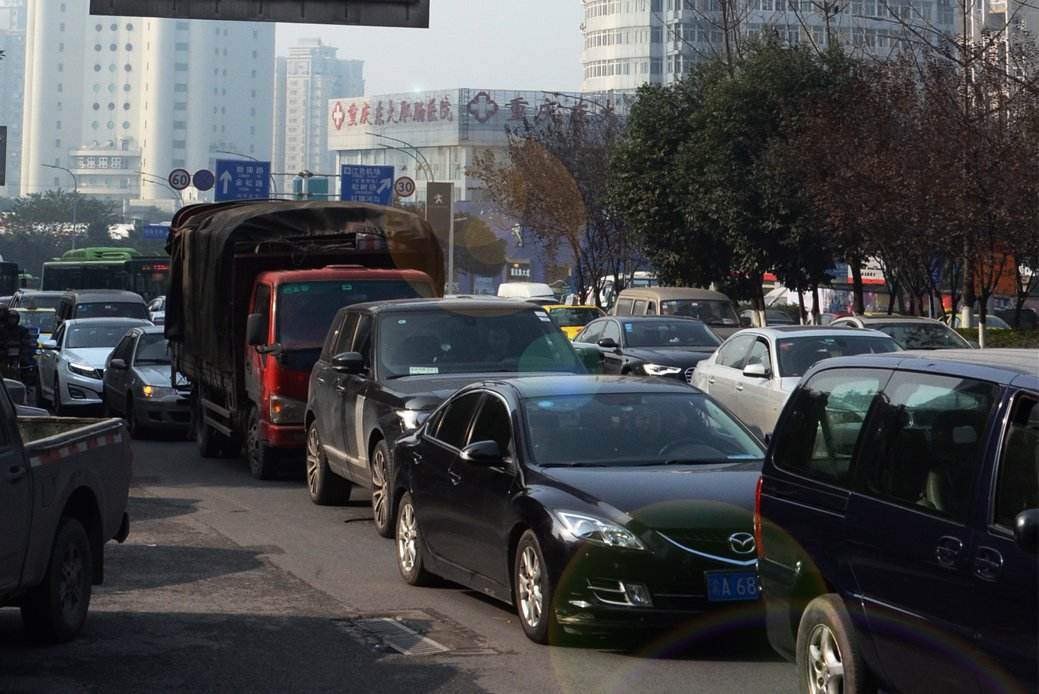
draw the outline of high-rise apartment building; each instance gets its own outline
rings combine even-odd
[[[17,194],[20,171],[22,113],[25,60],[26,19],[25,0],[0,0],[0,51],[4,52],[0,63],[0,88],[4,94],[0,98],[0,126],[7,126],[6,186],[0,186],[0,197],[10,197]]]
[[[60,187],[107,198],[168,206],[180,197],[165,181],[173,168],[194,170],[211,167],[214,159],[238,156],[269,159],[271,148],[274,52],[274,25],[268,24],[99,16],[88,15],[88,0],[49,0],[30,3],[28,15],[20,190],[26,194]]]
[[[629,92],[646,83],[667,84],[678,79],[699,61],[738,50],[741,43],[769,31],[789,44],[809,44],[822,48],[831,40],[837,40],[854,51],[881,57],[892,54],[911,41],[910,25],[926,35],[961,33],[956,21],[958,0],[581,0],[584,6],[582,63],[584,70],[582,92]]]
[[[289,49],[288,58],[279,57],[276,69],[274,153],[273,170],[280,173],[293,173],[307,170],[317,173],[332,173],[336,155],[328,149],[328,120],[325,112],[329,99],[357,97],[364,95],[363,61],[338,59],[336,47],[324,45],[317,38],[304,38]]]

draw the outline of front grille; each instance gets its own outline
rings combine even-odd
[[[684,375],[685,380],[687,384],[692,385],[694,370],[695,372],[695,367],[690,367],[685,370]]]
[[[738,553],[734,551],[730,538],[735,532],[744,532],[739,530],[688,529],[690,530],[668,530],[664,532],[658,531],[661,536],[684,549],[706,554],[725,559],[744,562],[755,558],[754,552]]]

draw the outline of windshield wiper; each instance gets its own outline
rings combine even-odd
[[[611,466],[603,463],[587,462],[576,462],[572,463],[549,463],[540,465],[541,468],[580,468],[603,467],[611,467]]]

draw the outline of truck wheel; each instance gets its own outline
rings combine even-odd
[[[391,539],[394,535],[395,525],[391,505],[390,455],[388,446],[384,440],[380,440],[373,449],[370,463],[371,471],[371,501],[376,532],[383,537]]]
[[[255,408],[251,411],[246,444],[246,453],[249,463],[250,471],[254,478],[262,480],[272,479],[276,474],[278,463],[276,451],[260,439],[260,424],[258,412]]]
[[[860,694],[877,691],[872,684],[870,674],[855,640],[854,628],[849,615],[840,598],[835,595],[822,595],[809,603],[801,619],[797,634],[796,659],[800,683],[800,691],[814,694],[839,691],[849,694]]]
[[[42,582],[30,591],[21,607],[21,614],[26,631],[35,639],[53,642],[65,642],[76,635],[86,620],[91,594],[93,562],[88,535],[82,524],[74,518],[64,517],[60,523],[53,543],[46,573]]]
[[[351,483],[333,472],[328,465],[326,456],[322,448],[316,422],[312,422],[307,431],[306,458],[306,475],[308,490],[312,502],[318,505],[341,505],[346,503],[349,499],[352,487]]]

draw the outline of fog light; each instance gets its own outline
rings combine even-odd
[[[85,391],[82,390],[73,386],[69,386],[68,391],[71,398],[76,399],[85,399],[88,397]]]
[[[571,606],[583,609],[586,609],[592,607],[592,604],[590,602],[583,600],[572,600],[568,602]]]
[[[642,607],[652,607],[653,603],[651,595],[647,586],[643,584],[633,583],[624,583],[625,593],[628,600],[633,606]]]

